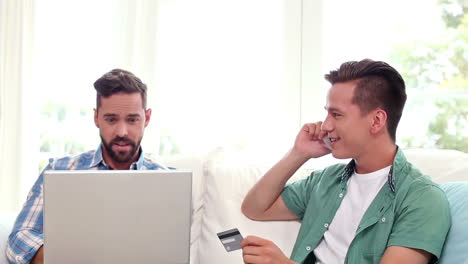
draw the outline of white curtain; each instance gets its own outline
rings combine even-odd
[[[0,169],[0,211],[17,211],[25,200],[27,193],[38,176],[39,161],[50,157],[39,156],[39,133],[45,127],[49,127],[60,138],[67,137],[72,129],[74,133],[88,134],[85,129],[54,127],[40,118],[41,105],[51,100],[55,100],[66,105],[85,105],[91,114],[96,100],[92,83],[104,73],[114,68],[123,68],[134,72],[150,85],[154,84],[154,53],[156,29],[155,16],[158,1],[139,1],[124,0],[114,1],[82,1],[78,3],[50,0],[39,1],[29,0],[0,0]],[[99,138],[91,119],[87,116],[86,129]],[[86,103],[76,96],[85,93]],[[97,147],[96,142],[91,140],[88,146]],[[70,122],[77,122],[72,116]]]
[[[36,113],[24,109],[33,110],[34,101],[31,95],[31,74],[33,39],[33,22],[34,6],[32,0],[5,0],[0,2],[0,211],[14,211],[25,197],[20,197],[20,193],[24,194],[22,182],[26,174],[37,171],[37,166],[33,158],[37,148],[34,148],[34,141],[36,127],[34,123]]]

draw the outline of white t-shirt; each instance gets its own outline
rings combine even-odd
[[[371,173],[363,174],[353,173],[348,182],[347,193],[343,199],[329,227],[318,246],[314,249],[314,253],[319,264],[340,264],[344,263],[348,248],[354,237],[361,219],[371,203],[387,181],[391,166],[390,166]]]

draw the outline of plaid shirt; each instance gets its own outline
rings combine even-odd
[[[30,262],[38,250],[43,244],[43,172],[41,174],[29,193],[26,202],[17,218],[12,231],[9,237],[6,252],[6,256],[10,263],[26,264]],[[101,145],[97,150],[87,152],[74,157],[66,157],[58,159],[50,159],[48,166],[43,170],[107,170],[112,169],[103,161]],[[141,153],[139,159],[130,165],[130,170],[148,170],[169,169],[166,167],[155,163],[148,158],[144,157],[143,151]]]

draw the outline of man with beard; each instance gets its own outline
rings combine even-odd
[[[105,74],[93,84],[97,92],[96,107],[94,111],[94,121],[99,130],[102,143],[97,149],[72,157],[66,157],[58,159],[51,159],[45,170],[154,170],[167,168],[152,161],[145,156],[140,145],[144,131],[150,120],[152,110],[146,108],[146,86],[138,77],[127,71],[119,69],[115,69]],[[8,260],[12,263],[43,263],[43,172],[34,185],[21,212],[17,218],[12,232],[9,237],[6,253]]]

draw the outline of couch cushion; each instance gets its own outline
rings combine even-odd
[[[453,264],[458,263],[463,264],[468,263],[468,182],[453,182],[449,183],[441,184],[442,189],[446,192],[447,197],[449,201],[452,219],[452,225],[446,240],[440,261],[441,264]]]
[[[178,169],[185,170],[189,170],[193,172],[192,179],[192,210],[190,244],[190,258],[191,263],[198,263],[193,261],[198,258],[199,246],[198,242],[201,229],[201,223],[203,212],[203,187],[204,183],[203,170],[203,157],[199,156],[181,155],[174,155],[172,156],[166,156],[158,158],[157,160],[166,166],[172,167]]]

